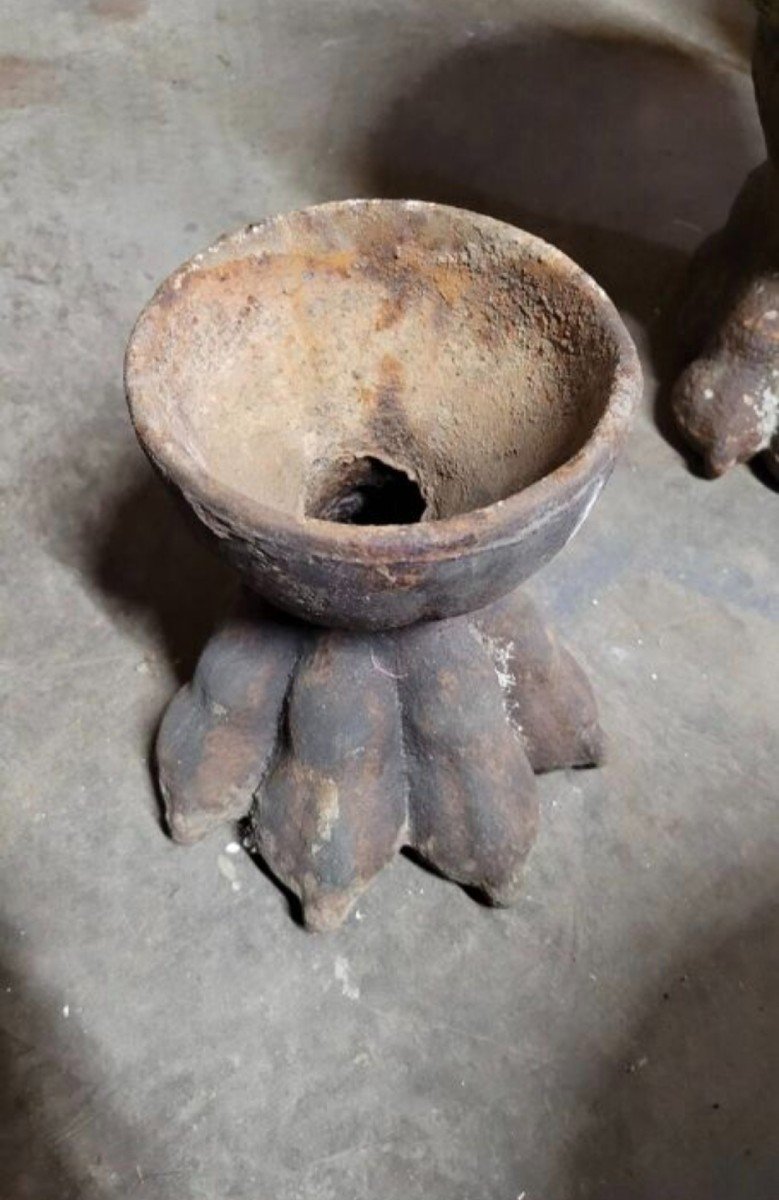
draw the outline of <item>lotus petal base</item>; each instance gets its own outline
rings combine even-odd
[[[300,898],[307,927],[318,931],[338,927],[369,882],[400,848],[407,846],[445,876],[481,892],[494,904],[510,904],[521,892],[523,866],[536,835],[539,814],[534,773],[600,762],[603,742],[591,689],[580,667],[544,624],[533,604],[520,592],[472,614],[380,634],[307,627],[269,608],[247,591],[203,651],[193,681],[180,690],[164,716],[157,743],[159,778],[172,837],[189,844],[228,822],[248,817],[254,846],[276,877]]]

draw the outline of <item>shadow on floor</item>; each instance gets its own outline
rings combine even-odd
[[[779,909],[775,904],[701,953],[693,952],[662,980],[646,1007],[644,1015],[581,1102],[591,1107],[589,1130],[575,1149],[569,1168],[569,1195],[596,1200],[774,1200],[779,1193]]]
[[[0,1025],[0,1194],[4,1200],[102,1200],[135,1194],[160,1198],[151,1173],[149,1155],[113,1111],[110,1090],[96,1080],[111,1077],[110,1064],[101,1072],[96,1052],[82,1032],[82,1022],[74,1006],[66,1010],[60,997],[45,997],[29,984],[22,963],[9,955],[8,949],[19,936],[0,925],[0,982],[3,1016]]]
[[[200,541],[184,509],[138,454],[137,464],[124,488],[110,499],[102,526],[94,540],[94,555],[90,565],[96,584],[120,614],[128,610],[136,618],[152,619],[156,627],[156,633],[180,683],[188,681],[217,618],[237,589],[236,576],[205,543]]]
[[[105,401],[59,451],[55,462],[44,456],[39,469],[34,520],[36,531],[56,558],[83,576],[117,625],[158,649],[182,683],[188,680],[216,620],[236,591],[237,577],[197,533],[195,524],[185,507],[158,478],[132,437],[120,388],[110,386]],[[121,440],[116,437],[116,424],[121,421]]]
[[[756,115],[751,127],[736,94],[738,73],[673,47],[622,33],[585,38],[558,32],[539,35],[538,30],[495,40],[477,38],[453,52],[400,96],[372,134],[368,147],[368,190],[375,194],[435,200],[482,211],[517,224],[557,244],[602,283],[620,309],[646,325],[657,375],[665,379],[675,368],[674,335],[669,316],[691,247],[722,221],[733,196],[755,161]],[[657,416],[662,433],[682,449],[662,406]]]

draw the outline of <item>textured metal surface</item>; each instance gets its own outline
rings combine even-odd
[[[307,629],[277,616],[246,594],[204,651],[192,682],[174,698],[160,730],[157,746],[169,827],[176,841],[191,842],[228,822],[250,815],[253,844],[277,877],[300,898],[307,926],[320,931],[338,926],[369,882],[403,845],[411,847],[440,873],[482,892],[494,904],[508,903],[518,897],[524,863],[535,837],[539,813],[533,772],[599,762],[603,746],[591,690],[579,667],[548,630],[530,601],[519,592],[480,613],[383,634]]]
[[[680,320],[687,352],[696,355],[677,382],[672,401],[678,425],[689,443],[701,454],[709,474],[720,475],[734,465],[759,456],[779,481],[779,26],[775,23],[776,5],[763,4],[754,48],[753,71],[757,101],[770,159],[749,177],[733,208],[726,227],[702,246],[692,264],[690,281]]]
[[[504,595],[552,558],[576,531],[601,490],[626,431],[642,382],[635,350],[612,304],[596,284],[559,251],[509,225],[441,205],[372,200],[326,205],[252,226],[221,241],[165,282],[136,325],[127,355],[126,382],[136,432],[151,458],[251,586],[276,606],[323,625],[378,629],[469,612]],[[348,477],[355,461],[366,455],[407,473],[427,503],[420,523],[368,528],[318,519],[315,512],[328,505],[334,471]]]
[[[441,872],[502,904],[516,898],[539,818],[533,771],[596,762],[602,743],[589,684],[515,587],[560,550],[585,520],[608,476],[641,387],[635,347],[603,290],[560,252],[511,226],[459,210],[413,202],[360,201],[322,206],[248,228],[220,242],[169,278],[140,317],[127,352],[126,383],[135,430],[151,458],[273,613],[246,599],[205,650],[193,680],[174,699],[162,723],[157,748],[160,782],[173,838],[190,843],[221,823],[251,814],[254,844],[272,871],[300,899],[308,926],[336,928],[377,871],[405,844]]]

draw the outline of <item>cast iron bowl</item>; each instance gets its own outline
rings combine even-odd
[[[642,389],[636,350],[615,309],[601,288],[565,255],[536,237],[500,221],[454,208],[415,201],[359,200],[332,203],[272,218],[227,236],[169,276],[141,314],[128,346],[125,375],[128,400],[137,435],[149,457],[254,590],[280,608],[317,624],[358,629],[383,629],[475,611],[506,594],[550,560],[580,528],[608,476]]]

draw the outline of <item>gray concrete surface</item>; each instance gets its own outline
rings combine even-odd
[[[779,1193],[777,825],[779,718],[779,498],[746,468],[713,485],[696,477],[658,427],[657,372],[667,356],[661,312],[693,246],[720,222],[744,173],[763,154],[747,73],[748,6],[734,2],[488,0],[5,0],[0,5],[3,211],[2,770],[0,930],[0,1197],[4,1200],[364,1200],[774,1200]],[[148,768],[149,740],[164,703],[188,670],[232,581],[192,540],[136,450],[122,401],[120,359],[133,318],[159,278],[222,231],[269,212],[336,196],[386,192],[458,200],[511,218],[558,241],[612,290],[639,342],[647,369],[647,399],[625,458],[585,530],[533,587],[590,670],[613,746],[606,769],[545,779],[543,829],[528,870],[526,899],[514,910],[494,913],[402,858],[382,875],[347,928],[328,938],[310,938],[289,919],[285,898],[245,855],[225,855],[230,833],[186,851],[162,834]]]

